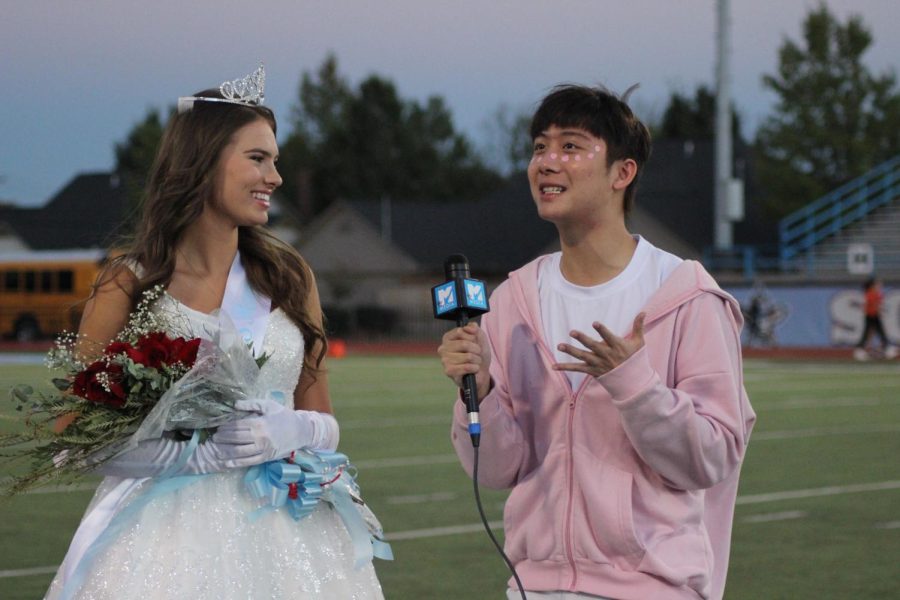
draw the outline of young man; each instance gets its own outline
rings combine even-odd
[[[561,85],[544,98],[531,123],[534,154],[527,173],[538,214],[557,226],[562,252],[540,257],[516,271],[495,290],[480,329],[475,323],[445,333],[439,351],[445,373],[459,385],[464,373],[476,374],[482,429],[478,479],[488,487],[512,489],[504,510],[505,547],[531,598],[601,598],[624,600],[722,598],[739,470],[755,417],[743,387],[739,332],[742,322],[739,304],[719,287],[699,263],[679,259],[627,231],[624,219],[632,204],[638,175],[650,153],[650,134],[622,100],[602,89]],[[473,456],[463,404],[457,401],[452,439],[463,466],[472,474]]]

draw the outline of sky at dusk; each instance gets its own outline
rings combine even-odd
[[[402,97],[421,101],[438,94],[446,100],[458,128],[489,153],[489,118],[503,103],[514,109],[531,109],[552,85],[562,82],[601,83],[620,93],[636,82],[642,85],[630,98],[639,115],[651,120],[660,116],[672,91],[692,95],[698,84],[714,85],[716,0],[543,0],[257,0],[253,2],[225,0],[33,0],[28,2],[0,0],[0,79],[3,89],[0,116],[0,201],[26,206],[43,205],[77,173],[112,169],[115,146],[151,108],[165,109],[179,97],[251,72],[261,60],[267,65],[267,103],[284,123],[295,100],[302,72],[314,72],[329,52],[335,53],[341,72],[353,86],[372,73],[394,81]],[[801,41],[801,22],[817,0],[732,0],[733,99],[744,120],[745,137],[773,110],[774,95],[762,88],[761,76],[776,70],[778,48],[785,38]],[[858,13],[874,35],[874,43],[864,59],[876,73],[897,69],[900,58],[900,0],[827,0],[827,5],[841,20]]]

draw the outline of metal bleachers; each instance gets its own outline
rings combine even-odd
[[[839,276],[848,274],[848,248],[854,244],[869,244],[873,250],[875,271],[881,275],[900,276],[900,154],[781,220],[779,224],[781,270],[809,276]]]

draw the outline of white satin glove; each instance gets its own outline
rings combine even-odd
[[[258,417],[248,417],[221,425],[210,440],[217,444],[238,446],[244,454],[243,467],[287,457],[292,452],[301,448],[332,451],[336,449],[339,441],[339,428],[336,419],[330,414],[316,411],[294,410],[274,400],[255,399],[235,402],[235,409],[258,413]]]
[[[176,463],[189,442],[163,438],[143,440],[137,447],[105,461],[100,462],[94,471],[103,475],[132,478],[153,477],[160,475]],[[170,475],[183,475],[213,473],[258,463],[253,461],[256,451],[252,446],[237,444],[217,443],[209,439],[197,446],[185,465]]]

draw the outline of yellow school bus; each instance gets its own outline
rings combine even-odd
[[[0,255],[0,335],[26,341],[59,333],[65,330],[76,331],[79,323],[84,301],[90,294],[91,288],[106,257],[106,252],[99,250],[74,250],[70,251],[38,251]]]

